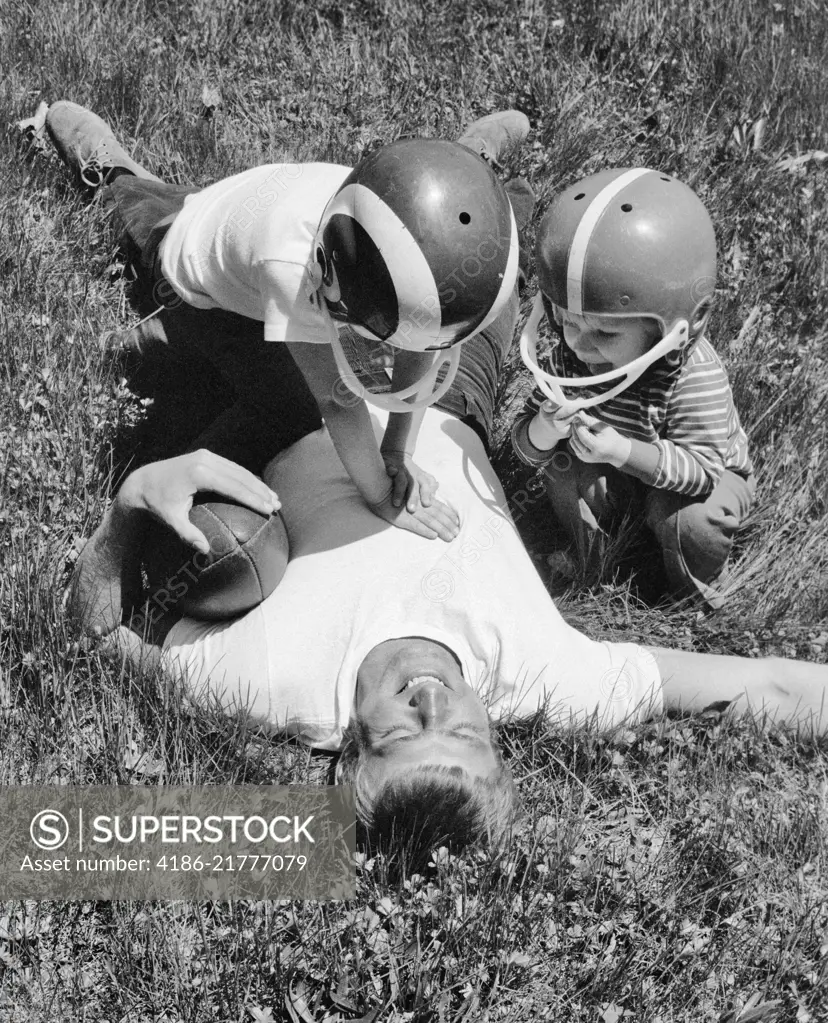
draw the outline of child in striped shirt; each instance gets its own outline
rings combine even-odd
[[[579,182],[556,197],[540,226],[535,250],[541,292],[522,340],[522,353],[539,385],[513,427],[513,448],[525,463],[543,468],[546,492],[554,515],[584,560],[601,557],[598,541],[626,513],[640,514],[660,545],[669,586],[677,597],[696,596],[713,609],[723,604],[723,572],[735,534],[750,509],[755,490],[751,460],[724,366],[704,334],[715,284],[716,262],[715,237],[708,213],[693,191],[667,175],[641,169],[604,171]],[[550,355],[551,373],[538,366],[534,334],[543,311],[560,339]],[[575,575],[572,556],[559,554],[551,560],[561,577]]]

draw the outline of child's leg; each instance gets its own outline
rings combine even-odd
[[[650,489],[646,497],[646,522],[656,537],[662,550],[669,585],[677,597],[701,596],[711,609],[721,607],[724,599],[717,585],[729,555],[735,535],[749,511],[755,492],[755,481],[726,471],[717,487],[704,499],[691,499],[670,491]]]
[[[606,464],[598,463],[584,463],[570,453],[565,447],[561,447],[543,470],[546,493],[556,519],[562,527],[584,563],[590,569],[597,569],[600,564],[608,528],[640,500],[640,489],[635,480]]]
[[[108,125],[99,116],[71,102],[55,103],[46,114],[46,128],[59,153],[76,177],[90,186],[106,181],[102,199],[112,210],[120,244],[128,251],[148,308],[156,314],[119,338],[113,347],[142,354],[151,349],[161,349],[189,373],[198,375],[205,361],[218,370],[228,387],[231,405],[195,444],[231,458],[258,473],[272,456],[321,424],[317,407],[289,352],[281,345],[263,342],[261,323],[219,310],[198,310],[181,301],[161,274],[159,248],[171,222],[195,188],[165,184],[131,160],[115,139]],[[100,176],[96,182],[83,178],[94,157]]]
[[[530,130],[530,123],[526,115],[516,110],[505,110],[480,118],[468,126],[457,141],[462,145],[478,154],[495,168],[499,170],[501,162],[511,150],[516,150],[526,138]],[[506,181],[504,186],[510,201],[521,240],[519,259],[519,291],[523,291],[529,271],[529,255],[524,242],[523,233],[531,217],[535,202],[534,192],[528,181],[520,176]]]
[[[275,455],[322,425],[318,405],[285,344],[263,341],[261,323],[218,310],[206,310],[204,328],[198,335],[198,350],[220,374],[235,394],[238,401],[221,415],[195,445],[205,447],[237,462],[258,475]],[[184,330],[190,329],[185,319]]]
[[[483,331],[462,343],[457,374],[447,393],[434,406],[448,412],[473,428],[481,438],[488,453],[491,444],[498,384],[503,363],[512,343],[519,312],[519,300],[516,289],[497,318]]]
[[[264,342],[261,322],[219,309],[199,310],[182,303],[147,321],[128,335],[144,344],[151,329],[156,343],[163,351],[161,366],[175,370],[177,396],[181,388],[188,389],[188,379],[199,376],[208,366],[218,372],[223,388],[226,408],[190,448],[205,448],[232,460],[259,475],[269,460],[285,448],[321,426],[319,408],[285,344]],[[185,390],[181,397],[182,404],[189,398]]]
[[[527,253],[522,243],[520,249],[521,274],[519,284],[499,315],[486,329],[462,344],[459,368],[453,384],[436,406],[470,425],[482,439],[488,452],[492,439],[497,388],[503,363],[512,345],[519,312],[519,292],[525,280],[523,272],[527,266]],[[524,141],[530,129],[528,118],[517,110],[506,110],[481,118],[467,127],[458,142],[496,166],[509,150],[518,146]],[[535,198],[530,185],[521,177],[505,182],[505,188],[514,212],[517,227],[520,232],[527,224],[533,211]]]
[[[69,101],[60,101],[51,105],[45,115],[45,129],[60,157],[69,168],[78,184],[94,189],[104,183],[124,174],[147,180],[160,180],[131,158],[117,140],[108,124],[93,112]]]
[[[489,162],[498,165],[509,150],[515,148],[523,142],[530,130],[530,123],[526,115],[516,110],[505,110],[483,117],[469,125],[458,140],[460,144],[473,151]]]
[[[118,243],[128,254],[138,275],[138,283],[151,299],[151,312],[165,304],[166,299],[177,299],[171,288],[163,289],[158,278],[157,257],[158,247],[169,225],[182,206],[187,195],[199,190],[193,187],[171,185],[162,181],[131,158],[117,140],[108,124],[92,111],[69,101],[58,101],[47,109],[43,118],[45,129],[55,149],[79,185],[91,192],[101,187],[102,201],[113,213]],[[146,334],[154,335],[149,327]]]

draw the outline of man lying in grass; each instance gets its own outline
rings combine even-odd
[[[440,475],[445,494],[460,514],[460,533],[447,547],[389,526],[371,514],[348,477],[324,428],[313,430],[270,462],[262,480],[217,453],[200,451],[142,467],[129,476],[79,559],[70,606],[86,631],[101,634],[137,662],[160,664],[183,678],[194,699],[214,693],[230,713],[243,710],[272,732],[289,734],[316,748],[341,751],[337,779],[355,787],[359,817],[379,841],[415,833],[418,846],[504,840],[516,809],[516,791],[492,736],[491,723],[542,712],[555,726],[592,715],[605,726],[637,721],[667,709],[697,710],[714,705],[768,713],[781,721],[827,723],[821,707],[828,682],[828,666],[781,659],[754,660],[593,641],[564,622],[521,542],[477,430],[488,427],[492,408],[464,423],[449,405],[463,396],[468,364],[491,366],[490,391],[511,339],[517,303],[493,327],[468,343],[448,403],[425,411],[418,448],[425,468]],[[150,616],[152,633],[140,636],[119,622],[129,611],[122,593],[138,588],[143,528],[151,516],[175,527],[184,520],[196,492],[215,491],[265,513],[272,507],[272,487],[279,492],[292,555],[280,585],[261,605],[238,619],[218,623]],[[377,436],[383,428],[383,413],[371,414]]]

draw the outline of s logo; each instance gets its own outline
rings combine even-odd
[[[56,850],[65,844],[69,835],[69,827],[67,819],[60,812],[53,810],[42,810],[33,817],[30,826],[30,835],[32,840],[38,848],[48,851]]]

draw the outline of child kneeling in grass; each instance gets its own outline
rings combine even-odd
[[[507,193],[481,155],[496,163],[501,151],[520,143],[529,131],[528,119],[517,111],[502,111],[472,123],[457,143],[431,139],[398,140],[369,154],[354,168],[326,163],[270,164],[256,167],[201,189],[164,184],[129,157],[101,117],[69,101],[60,101],[20,126],[37,132],[42,126],[79,181],[91,188],[103,184],[159,307],[132,335],[125,346],[142,353],[155,342],[202,352],[259,415],[253,431],[263,430],[285,403],[301,405],[299,392],[307,384],[352,481],[376,517],[426,538],[452,541],[460,528],[455,508],[435,498],[438,481],[412,461],[422,409],[447,393],[459,365],[459,345],[491,325],[512,301],[518,275],[518,229]],[[368,394],[350,369],[338,331],[353,331],[378,347],[386,343],[396,349],[391,394]],[[379,447],[364,400],[392,412]],[[278,344],[284,343],[304,379],[290,393]]]
[[[725,368],[705,335],[715,283],[716,249],[713,227],[705,207],[691,189],[666,174],[641,168],[607,170],[577,182],[557,196],[537,231],[536,258],[540,292],[520,345],[538,386],[512,429],[513,448],[525,463],[543,468],[546,492],[553,512],[583,562],[601,556],[599,537],[625,514],[642,515],[661,548],[668,584],[675,597],[697,597],[710,607],[721,607],[723,573],[734,537],[750,508],[755,492],[752,464]],[[544,310],[560,341],[550,355],[552,374],[537,364],[535,331]],[[574,576],[574,560],[567,554],[551,559],[563,575]],[[575,388],[588,396],[572,399],[563,389]]]

